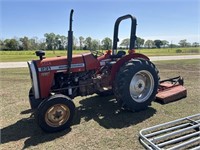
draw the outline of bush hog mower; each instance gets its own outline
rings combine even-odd
[[[73,118],[75,110],[75,106],[72,99],[77,96],[83,96],[90,95],[95,93],[101,96],[104,96],[114,94],[117,100],[124,109],[128,109],[134,111],[140,111],[147,108],[155,98],[159,88],[159,80],[158,71],[153,63],[149,59],[148,57],[142,54],[135,53],[134,48],[136,37],[136,18],[131,15],[120,16],[115,22],[114,31],[113,47],[112,50],[108,50],[105,54],[99,51],[92,51],[89,53],[78,55],[72,57],[73,34],[72,27],[72,22],[73,10],[71,10],[70,16],[68,36],[68,47],[67,56],[49,58],[45,58],[45,51],[36,51],[36,55],[39,56],[39,60],[34,60],[28,62],[32,84],[29,94],[29,99],[31,108],[34,112],[34,115],[40,127],[47,132],[55,132],[69,128]],[[130,47],[127,55],[125,51],[117,51],[118,35],[118,30],[120,22],[126,19],[131,19]]]

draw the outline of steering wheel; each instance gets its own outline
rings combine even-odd
[[[97,57],[100,56],[104,55],[104,53],[98,50],[90,50],[90,51],[93,55]]]

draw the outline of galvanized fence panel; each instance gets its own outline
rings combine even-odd
[[[140,138],[139,139],[140,141],[147,149],[152,150],[159,150],[163,149],[172,150],[185,149],[200,150],[200,114],[196,114],[194,115],[179,119],[169,122],[161,124],[148,128],[141,130],[139,134]]]

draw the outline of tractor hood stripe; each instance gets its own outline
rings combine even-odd
[[[66,65],[60,65],[58,66],[47,66],[38,68],[39,73],[40,72],[44,72],[54,70],[63,70],[67,69],[68,66]],[[85,64],[84,63],[80,63],[78,64],[71,64],[71,68],[80,68],[85,67]]]

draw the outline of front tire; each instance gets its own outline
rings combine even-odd
[[[68,97],[61,94],[56,94],[58,95],[51,96],[50,98],[39,105],[37,117],[37,120],[39,125],[44,131],[49,132],[55,132],[59,131],[64,130],[70,127],[71,123],[72,122],[75,110],[75,106],[72,100]]]
[[[146,109],[151,103],[155,98],[157,91],[159,81],[158,72],[154,64],[147,60],[141,59],[133,59],[123,65],[118,73],[117,73],[114,85],[114,92],[116,96],[116,99],[119,101],[123,108],[133,111],[140,111]]]

